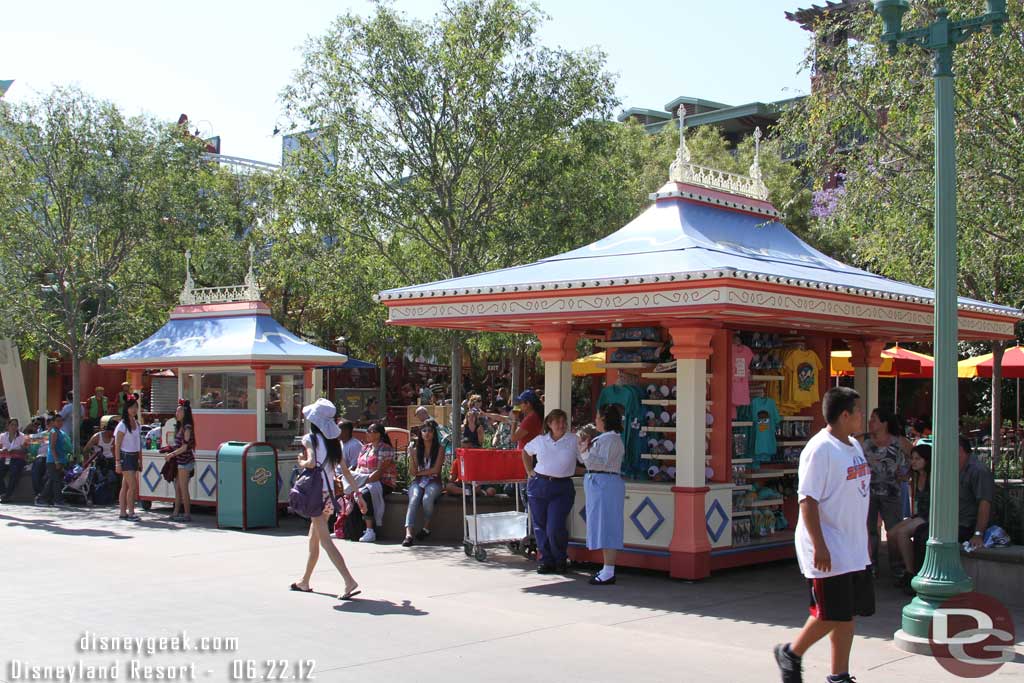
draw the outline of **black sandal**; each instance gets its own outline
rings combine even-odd
[[[292,583],[290,586],[290,590],[293,591],[305,593],[311,593],[314,591],[311,587],[307,589],[303,589],[296,583]]]
[[[430,537],[431,533],[430,529],[422,528],[415,536],[416,540],[422,541]]]
[[[412,536],[406,536],[401,545],[404,547],[409,547],[413,546],[415,541]]]

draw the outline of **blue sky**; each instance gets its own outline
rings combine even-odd
[[[113,100],[130,113],[144,112],[171,121],[185,111],[205,134],[220,134],[223,153],[274,162],[280,161],[280,139],[271,134],[280,117],[279,93],[300,61],[300,48],[308,36],[320,34],[334,17],[348,9],[366,13],[370,4],[364,1],[297,0],[293,2],[218,0],[194,4],[106,0],[6,3],[0,28],[0,79],[17,79],[6,98],[18,102],[57,84],[75,84],[94,95]],[[784,12],[811,4],[810,0],[679,0],[665,3],[642,3],[605,0],[543,0],[539,4],[551,18],[541,34],[544,44],[574,49],[597,45],[607,53],[607,69],[618,75],[618,94],[624,107],[636,106],[660,109],[679,94],[732,104],[779,99],[807,92],[810,77],[799,69],[810,35],[784,18]],[[396,8],[425,20],[437,12],[438,0],[395,0]]]

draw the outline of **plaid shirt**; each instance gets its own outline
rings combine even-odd
[[[359,456],[357,466],[357,472],[368,474],[380,469],[381,473],[380,481],[382,485],[395,489],[397,485],[397,463],[394,448],[384,443],[379,443],[376,450],[372,444],[366,444]]]

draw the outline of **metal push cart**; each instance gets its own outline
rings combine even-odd
[[[472,515],[469,511],[465,491],[463,492],[464,548],[466,555],[482,562],[488,557],[484,545],[506,544],[511,552],[528,554],[536,552],[529,512],[521,510],[520,486],[526,482],[526,473],[522,458],[522,451],[515,450],[465,449],[458,448],[454,465],[459,473],[459,481],[471,485]],[[515,510],[493,513],[478,514],[476,496],[477,485],[484,484],[511,484],[515,486]]]

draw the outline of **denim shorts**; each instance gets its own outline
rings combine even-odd
[[[121,451],[120,456],[120,463],[123,472],[132,471],[139,471],[139,452],[129,452]]]
[[[195,462],[193,461],[186,464],[178,464],[178,469],[190,472],[194,471],[195,467]]]

